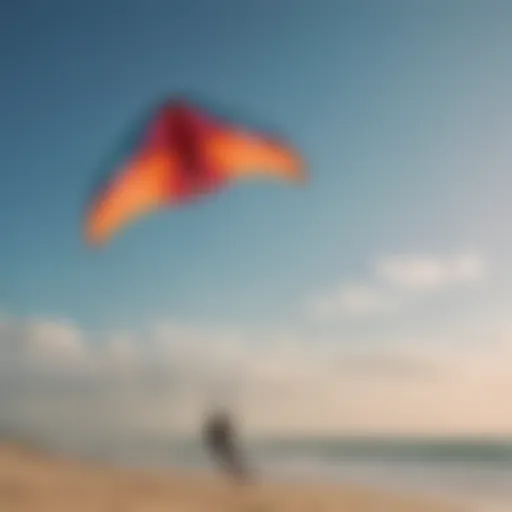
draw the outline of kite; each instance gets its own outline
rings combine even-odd
[[[117,232],[136,219],[162,208],[173,207],[187,203],[198,197],[218,191],[234,182],[255,177],[266,177],[301,183],[305,178],[304,162],[296,150],[283,142],[255,130],[246,130],[211,114],[185,100],[166,101],[158,109],[146,126],[133,152],[125,162],[114,170],[114,175],[94,195],[85,214],[84,233],[87,244],[96,246],[104,244]]]

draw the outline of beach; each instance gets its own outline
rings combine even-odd
[[[136,469],[54,455],[11,445],[0,446],[0,510],[8,512],[169,512],[173,511],[180,512],[309,512],[456,512],[464,509],[450,504],[424,498],[380,492],[362,487],[314,483],[308,484],[287,482],[257,481],[245,484],[236,484],[218,475],[172,469]]]

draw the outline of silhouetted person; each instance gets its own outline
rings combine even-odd
[[[213,455],[224,469],[233,476],[238,479],[245,479],[246,475],[246,471],[243,465],[240,451],[237,442],[234,427],[227,412],[223,411],[218,411],[213,413],[206,423],[203,434],[206,445],[211,451]]]

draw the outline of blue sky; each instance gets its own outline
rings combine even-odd
[[[10,3],[0,20],[2,77],[0,153],[2,157],[0,201],[0,305],[11,314],[68,317],[88,327],[136,325],[156,316],[175,316],[193,322],[225,322],[259,326],[301,321],[301,301],[339,282],[367,278],[377,254],[398,252],[439,253],[471,249],[490,255],[502,274],[487,292],[452,301],[453,314],[482,313],[482,303],[498,308],[511,299],[508,263],[512,246],[506,220],[511,215],[509,137],[512,133],[511,108],[512,73],[509,62],[512,39],[508,25],[512,10],[506,2],[398,2],[286,1],[234,2],[111,1],[69,2],[52,0]],[[128,229],[101,252],[88,252],[80,239],[80,214],[84,198],[101,162],[140,111],[163,94],[191,90],[280,131],[302,150],[310,165],[311,184],[302,190],[273,183],[240,185],[191,208],[158,214]]]
[[[104,424],[166,432],[175,421],[197,425],[188,413],[202,410],[216,388],[235,390],[251,428],[275,430],[510,433],[512,417],[502,406],[510,389],[512,274],[511,144],[512,130],[511,3],[503,1],[390,1],[268,0],[250,1],[92,0],[85,2],[21,0],[4,5],[0,19],[1,94],[0,99],[0,378],[0,419],[76,431],[89,425],[79,415],[96,407]],[[88,251],[81,239],[81,208],[102,164],[139,113],[163,95],[189,90],[249,121],[276,129],[301,150],[309,163],[310,183],[302,188],[274,182],[241,184],[184,209],[162,212],[130,226],[101,251]]]

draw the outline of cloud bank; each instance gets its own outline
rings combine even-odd
[[[414,434],[473,434],[510,432],[512,428],[512,411],[505,406],[512,383],[512,344],[506,334],[486,340],[487,344],[461,347],[445,343],[388,342],[372,349],[354,346],[339,339],[317,339],[313,342],[290,331],[274,332],[259,336],[265,342],[256,344],[251,336],[237,329],[194,327],[173,323],[159,323],[138,333],[111,333],[93,337],[69,323],[46,320],[9,321],[2,322],[0,332],[0,424],[39,434],[52,434],[60,439],[139,435],[167,436],[173,433],[197,434],[204,413],[217,402],[230,404],[242,419],[248,435]]]
[[[166,438],[175,434],[198,435],[204,414],[217,404],[233,407],[248,436],[273,435],[456,435],[505,434],[512,432],[512,412],[506,405],[512,384],[512,332],[489,331],[477,342],[433,335],[428,339],[418,330],[419,339],[396,337],[399,330],[379,329],[379,343],[357,343],[342,330],[326,330],[314,322],[298,328],[257,332],[234,326],[189,325],[174,321],[156,321],[139,331],[94,333],[61,319],[19,319],[0,316],[0,427],[64,444],[127,439],[135,437]],[[446,256],[394,254],[375,259],[368,282],[350,282],[307,303],[307,313],[317,320],[360,319],[366,327],[378,315],[392,315],[400,324],[400,313],[429,297],[456,292],[469,293],[485,283],[489,276],[487,261],[476,253],[467,252]]]

